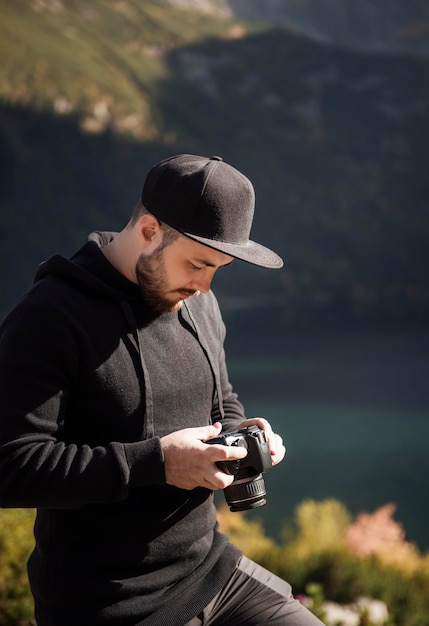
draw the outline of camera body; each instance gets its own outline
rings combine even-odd
[[[233,432],[226,433],[206,442],[210,444],[219,444],[229,446],[245,447],[248,455],[242,459],[217,462],[217,466],[226,474],[235,476],[232,484],[224,489],[225,499],[231,511],[242,511],[259,507],[266,503],[266,492],[264,480],[262,474],[272,467],[270,448],[265,431],[253,425]]]

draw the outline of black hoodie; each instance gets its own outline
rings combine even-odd
[[[183,427],[204,426],[221,419],[226,430],[234,428],[244,419],[243,409],[229,383],[223,348],[225,330],[213,293],[189,299],[178,313],[155,314],[145,307],[138,287],[113,268],[99,249],[114,235],[96,232],[71,260],[56,255],[39,267],[34,286],[26,293],[1,326],[0,351],[0,506],[38,508],[35,530],[36,546],[29,562],[29,574],[39,626],[152,625],[181,626],[203,609],[229,578],[241,554],[217,530],[213,493],[201,487],[188,492],[165,484],[161,436]]]

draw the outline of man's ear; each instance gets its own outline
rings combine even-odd
[[[154,249],[158,246],[162,239],[161,225],[158,219],[153,214],[143,214],[138,221],[138,232],[142,245],[146,248],[152,248]]]

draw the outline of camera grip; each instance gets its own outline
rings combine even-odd
[[[224,473],[228,475],[235,475],[238,473],[240,466],[240,460],[238,459],[236,460],[222,461],[216,462],[217,467]]]

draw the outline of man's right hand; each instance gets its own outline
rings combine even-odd
[[[211,426],[183,429],[169,434],[161,438],[161,446],[163,451],[165,467],[165,480],[167,484],[188,490],[198,487],[203,487],[213,490],[223,489],[233,482],[234,476],[226,475],[216,466],[216,462],[244,458],[248,452],[242,447],[225,446],[221,444],[207,445],[206,441],[220,435],[223,426],[218,422]]]

